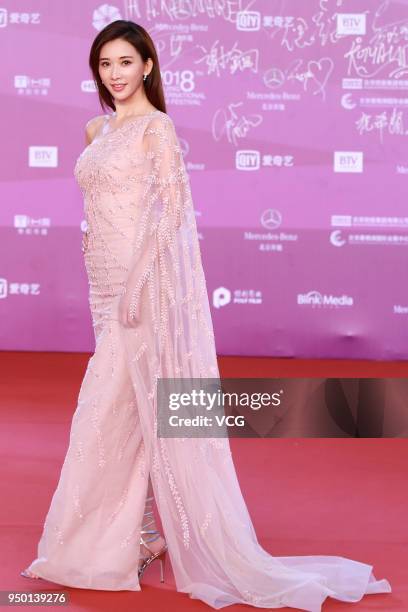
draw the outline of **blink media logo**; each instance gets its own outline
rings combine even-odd
[[[354,302],[353,298],[344,294],[341,296],[335,296],[331,294],[323,294],[315,290],[313,290],[305,294],[297,294],[297,304],[303,306],[336,308],[343,307],[352,307]]]

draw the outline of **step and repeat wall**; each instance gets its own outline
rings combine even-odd
[[[7,350],[94,351],[94,338],[88,303],[88,288],[81,246],[84,216],[81,194],[73,176],[74,163],[84,148],[84,126],[91,117],[102,113],[88,65],[89,48],[96,34],[109,23],[122,18],[142,24],[150,33],[158,50],[168,112],[175,123],[190,178],[218,350],[218,354],[387,359],[408,359],[408,0],[252,0],[134,0],[103,3],[95,1],[13,0],[0,5],[2,124],[0,306],[0,349]]]

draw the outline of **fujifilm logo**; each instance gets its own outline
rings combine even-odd
[[[258,170],[260,167],[260,152],[256,150],[237,150],[236,153],[236,169],[241,170],[248,170],[246,171]]]
[[[335,296],[331,294],[323,294],[317,291],[311,291],[305,294],[297,294],[297,304],[302,305],[316,307],[329,307],[333,308],[346,307],[353,307],[353,297],[345,295],[339,296]]]
[[[339,35],[366,35],[366,14],[337,14],[337,29],[336,33]]]
[[[334,172],[339,173],[363,173],[363,152],[356,152],[334,151]]]

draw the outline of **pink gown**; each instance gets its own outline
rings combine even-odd
[[[288,607],[318,612],[327,596],[349,603],[359,601],[365,594],[391,592],[389,581],[375,579],[370,565],[338,556],[273,557],[260,546],[239,486],[227,438],[158,438],[156,380],[160,377],[219,378],[211,317],[189,182],[172,119],[158,110],[143,116],[129,118],[119,127],[111,128],[108,118],[93,142],[79,155],[74,172],[83,194],[88,236],[84,259],[89,280],[89,299],[95,334],[95,351],[88,363],[73,417],[69,445],[38,547],[38,556],[28,568],[39,576],[62,585],[90,589],[139,591],[138,568],[140,531],[148,487],[151,482],[178,590],[217,609],[239,602],[262,608]],[[122,326],[118,318],[118,303],[122,295],[128,296],[128,306],[139,322],[135,327]]]

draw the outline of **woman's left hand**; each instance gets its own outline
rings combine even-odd
[[[128,293],[124,293],[120,298],[118,306],[118,317],[119,323],[123,326],[132,328],[136,327],[139,323],[139,317],[136,311],[134,318],[131,315],[131,297]]]

